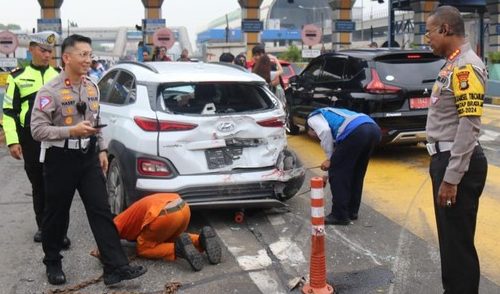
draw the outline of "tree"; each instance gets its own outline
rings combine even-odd
[[[295,62],[302,61],[300,48],[296,47],[298,46],[292,45],[288,47],[287,51],[284,52],[279,55],[279,58],[282,59],[292,62]]]

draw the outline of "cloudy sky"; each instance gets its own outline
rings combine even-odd
[[[79,27],[107,27],[128,26],[132,27],[136,24],[140,24],[144,16],[144,8],[140,0],[64,0],[61,10],[61,17],[63,26],[70,20],[77,23]],[[196,37],[196,33],[203,29],[208,22],[240,7],[237,0],[164,0],[162,8],[162,17],[166,19],[166,26],[186,26],[192,43]],[[37,0],[0,0],[0,23],[6,24],[11,23],[19,24],[25,30],[36,28],[37,20],[40,16],[40,7]],[[365,7],[372,5],[371,0],[364,0]],[[357,0],[356,6],[361,5],[361,0]],[[373,4],[377,4],[376,0]]]

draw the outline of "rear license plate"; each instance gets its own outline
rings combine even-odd
[[[430,103],[430,97],[419,97],[417,98],[410,98],[410,109],[426,109],[429,107]]]
[[[218,148],[205,150],[205,154],[208,168],[211,169],[216,169],[224,167],[233,164],[233,161],[239,159],[242,153],[242,148],[232,147],[234,148],[228,147],[224,148]]]

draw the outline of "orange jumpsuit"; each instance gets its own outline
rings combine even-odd
[[[137,241],[137,254],[142,257],[172,261],[176,259],[174,247],[174,242],[177,237],[187,229],[190,219],[190,210],[187,202],[181,209],[171,212],[166,212],[165,208],[171,201],[178,201],[181,199],[179,195],[174,193],[158,193],[143,198],[133,204],[128,208],[114,218],[114,222],[118,230],[120,237],[129,241]],[[193,234],[189,234],[194,246],[201,252],[203,252],[199,242],[199,235]]]

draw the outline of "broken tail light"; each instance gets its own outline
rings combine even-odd
[[[282,118],[273,118],[269,119],[256,122],[261,126],[266,127],[284,127],[284,122]]]
[[[160,161],[143,158],[139,158],[138,160],[137,158],[137,169],[140,175],[153,176],[163,177],[170,176],[172,173],[169,169],[166,163]]]

